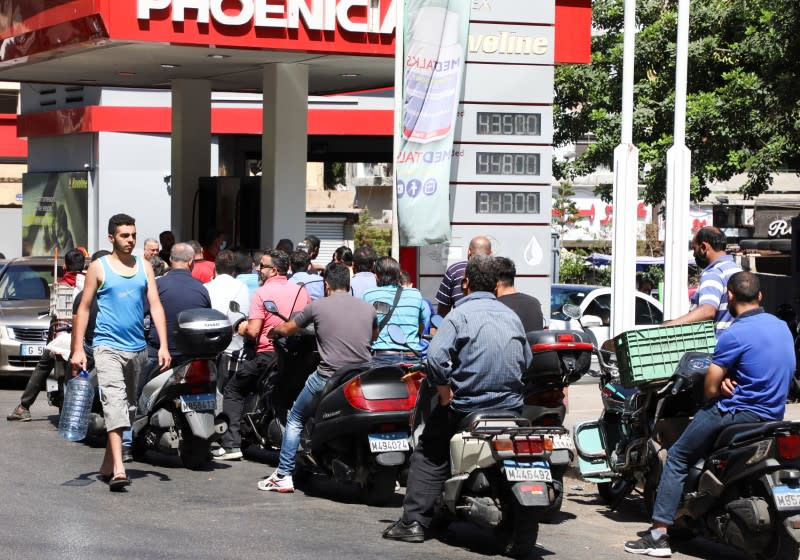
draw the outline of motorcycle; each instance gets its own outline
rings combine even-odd
[[[717,436],[709,455],[691,466],[685,483],[682,502],[675,518],[674,530],[696,533],[734,547],[756,558],[776,560],[796,560],[800,549],[800,423],[779,421],[739,424],[727,427]],[[584,461],[590,465],[602,465],[601,470],[591,469],[585,475],[596,481],[607,479],[613,484],[611,498],[616,501],[637,482],[641,482],[647,511],[652,514],[657,488],[670,446],[676,441],[704,400],[704,378],[711,361],[710,355],[702,352],[685,352],[669,380],[651,384],[627,395],[616,393],[612,383],[608,383],[608,405],[600,421],[579,424],[575,428],[575,441],[583,472]],[[600,441],[602,449],[590,447]]]
[[[364,499],[369,505],[385,505],[393,497],[400,472],[406,468],[410,451],[408,418],[415,405],[418,388],[416,381],[402,379],[407,372],[406,366],[365,363],[340,369],[328,381],[319,399],[315,415],[305,424],[297,456],[297,470],[293,477],[298,480],[310,474],[321,474],[345,483],[355,483],[361,488]],[[245,416],[260,446],[279,448],[282,441],[286,415],[310,374],[315,370],[318,363],[312,333],[307,331],[276,343],[277,363],[276,371],[265,376],[262,386],[264,393],[256,397],[264,408]],[[268,301],[263,304],[267,311],[285,320],[273,301]]]
[[[585,332],[571,330],[545,330],[530,332],[526,334],[533,356],[531,365],[524,374],[522,379],[524,386],[523,392],[524,404],[522,416],[530,421],[533,426],[563,427],[566,412],[565,399],[565,389],[571,384],[576,382],[590,369],[593,346]],[[563,433],[554,433],[549,436],[553,441],[553,449],[550,455],[550,465],[554,484],[563,487],[563,477],[574,458],[573,444],[568,432],[565,429]],[[559,490],[551,511],[543,516],[542,521],[552,521],[560,511],[563,498],[563,490]],[[568,304],[564,307],[575,307]]]
[[[800,401],[800,329],[798,325],[798,319],[793,307],[789,304],[781,304],[777,309],[775,314],[780,319],[784,321],[792,334],[794,341],[794,345],[796,361],[798,365],[790,383],[788,398],[788,402],[796,402]]]
[[[445,483],[434,513],[433,525],[443,527],[455,520],[465,520],[492,531],[502,552],[510,556],[527,556],[536,544],[541,516],[552,509],[562,489],[554,480],[549,461],[553,448],[553,436],[567,432],[559,427],[533,427],[529,420],[509,411],[486,411],[469,414],[460,421],[457,433],[450,439],[451,476]],[[420,371],[410,373],[421,380],[421,387],[412,419],[412,443],[416,444],[423,430],[427,418],[438,402],[438,391],[424,379],[424,369],[420,364]]]
[[[204,467],[210,459],[210,445],[227,430],[227,423],[222,415],[216,392],[216,358],[230,343],[232,336],[232,328],[227,316],[213,309],[191,309],[179,313],[175,335],[177,349],[185,358],[168,370],[157,374],[145,384],[138,402],[138,413],[133,425],[132,451],[135,458],[139,458],[149,449],[167,453],[177,453],[185,467],[195,470]]]

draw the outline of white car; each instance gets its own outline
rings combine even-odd
[[[577,321],[571,321],[562,312],[563,305],[568,303],[579,306],[582,314],[580,321],[584,331],[589,332],[594,339],[592,344],[601,345],[610,338],[611,296],[611,288],[585,285],[561,284],[553,284],[551,288],[551,310],[549,328],[553,330],[568,329],[578,329]],[[638,328],[656,327],[663,322],[663,311],[661,303],[647,294],[636,292],[635,323]]]

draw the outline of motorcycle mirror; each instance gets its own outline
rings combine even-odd
[[[407,341],[406,337],[402,329],[399,325],[395,324],[390,324],[387,328],[388,335],[393,342],[400,345],[406,345]]]
[[[239,313],[241,310],[239,303],[235,301],[230,301],[229,305],[229,309],[230,311],[235,313]]]
[[[566,316],[571,319],[580,319],[582,314],[579,306],[572,304],[564,304],[562,308],[562,313]]]
[[[270,313],[277,316],[284,321],[288,321],[288,319],[280,313],[276,304],[271,300],[266,300],[263,305],[265,310]]]
[[[438,329],[443,321],[443,317],[437,314],[438,315],[434,315],[431,319],[431,326]]]

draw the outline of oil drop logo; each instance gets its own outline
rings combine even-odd
[[[524,253],[523,258],[528,266],[535,267],[542,263],[544,256],[544,252],[541,246],[538,242],[534,234],[526,247]]]

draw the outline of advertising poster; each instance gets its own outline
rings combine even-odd
[[[398,221],[401,246],[424,246],[448,241],[450,237],[449,184],[456,117],[463,79],[469,28],[470,0],[407,0],[404,25],[403,85],[402,110],[396,167]]]
[[[81,246],[86,247],[88,239],[88,172],[63,172],[59,173],[27,173],[23,177],[22,256],[49,256],[53,254],[53,248],[58,247],[60,256],[74,248]]]

